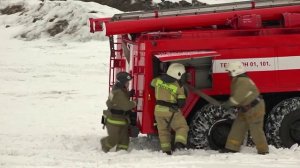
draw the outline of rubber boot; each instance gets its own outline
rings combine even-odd
[[[172,155],[172,152],[170,151],[164,151],[162,152],[168,155]]]
[[[106,153],[109,152],[110,149],[107,147],[106,147],[104,143],[105,139],[106,138],[102,138],[100,141],[101,147],[102,147],[102,151]]]
[[[219,149],[219,153],[235,153],[239,151],[236,151],[230,149],[224,148],[220,150]]]
[[[177,142],[174,144],[175,150],[184,150],[186,148],[186,144],[185,146],[184,144],[180,142]]]
[[[267,152],[258,152],[258,154],[263,155],[269,154],[268,150]]]

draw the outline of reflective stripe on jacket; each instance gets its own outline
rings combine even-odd
[[[108,117],[106,121],[107,121],[107,123],[115,125],[126,125],[128,122],[126,120],[116,119],[109,117]]]

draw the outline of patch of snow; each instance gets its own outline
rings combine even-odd
[[[99,141],[100,136],[105,134],[104,130],[100,129],[100,114],[105,107],[105,103],[108,93],[108,78],[109,48],[108,41],[93,41],[82,43],[68,41],[60,42],[50,42],[45,39],[30,41],[22,41],[11,38],[11,34],[18,32],[21,27],[15,27],[10,29],[0,28],[1,43],[6,45],[0,45],[0,99],[1,105],[0,116],[0,167],[8,168],[15,167],[97,167],[98,159],[100,154]]]
[[[89,26],[88,19],[91,18],[112,17],[115,13],[120,13],[120,11],[110,7],[102,5],[92,2],[85,2],[68,0],[66,1],[45,1],[43,2],[35,0],[26,1],[18,0],[13,2],[9,1],[3,1],[1,7],[3,10],[6,6],[19,5],[23,5],[26,11],[17,13],[12,15],[6,16],[0,16],[3,18],[0,22],[0,25],[7,27],[13,27],[22,25],[24,29],[22,29],[13,36],[20,39],[29,40],[33,40],[43,38],[49,38],[53,40],[83,41],[87,41],[92,39],[103,40],[107,40],[103,32],[92,34],[89,31]]]

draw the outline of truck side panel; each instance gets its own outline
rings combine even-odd
[[[278,83],[282,85],[278,86],[284,89],[288,88],[292,88],[297,90],[300,91],[300,76],[299,78],[300,72],[300,67],[299,69],[300,63],[300,45],[296,45],[292,46],[288,45],[290,46],[281,46],[277,48],[278,58],[278,70],[279,70],[277,74],[278,78]]]

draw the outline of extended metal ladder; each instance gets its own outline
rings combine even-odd
[[[121,44],[118,40],[116,41],[114,40],[116,40],[114,36],[109,36],[110,48],[110,63],[109,68],[110,66],[109,73],[109,91],[115,83],[115,76],[117,72],[125,70],[125,60],[122,55],[122,51],[121,47],[117,47],[118,45],[122,45]]]
[[[300,0],[256,0],[254,1],[245,1],[241,2],[229,3],[220,4],[197,7],[190,8],[176,9],[158,11],[140,12],[132,12],[128,13],[116,14],[112,17],[111,21],[126,20],[135,20],[147,18],[152,18],[161,17],[172,16],[193,15],[201,14],[206,13],[214,13],[228,11],[241,10],[246,9],[274,7],[285,6],[299,5],[300,4]]]

